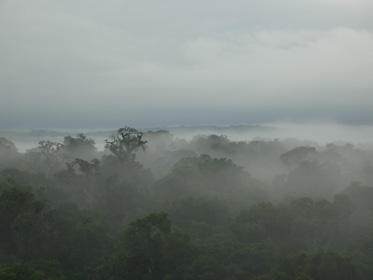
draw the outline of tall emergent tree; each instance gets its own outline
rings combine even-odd
[[[137,129],[131,128],[126,126],[126,127],[118,129],[118,131],[110,137],[110,140],[105,140],[106,144],[105,143],[105,148],[109,149],[119,160],[120,162],[124,163],[129,161],[134,160],[135,156],[134,152],[139,148],[145,149],[145,145],[147,142],[142,139],[143,133],[136,130]]]

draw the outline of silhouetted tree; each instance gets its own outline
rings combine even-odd
[[[122,163],[134,160],[135,156],[134,152],[139,148],[145,149],[145,145],[147,142],[142,139],[143,133],[136,130],[137,129],[131,128],[126,126],[126,127],[118,129],[118,131],[110,137],[110,140],[105,140],[106,144],[105,143],[105,148],[109,149]]]

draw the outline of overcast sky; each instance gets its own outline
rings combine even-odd
[[[373,0],[156,0],[125,1],[121,0],[0,0],[0,129],[39,128],[101,128],[128,125],[138,127],[213,124],[243,124],[282,121],[332,121],[351,124],[373,124]]]

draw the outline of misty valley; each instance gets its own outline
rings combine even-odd
[[[95,140],[87,134],[53,135],[47,131],[41,132],[32,139],[45,137],[34,146],[21,149],[15,144],[24,135],[15,133],[0,137],[0,280],[44,279],[53,280],[85,279],[166,280],[364,280],[373,279],[373,147],[340,142],[318,143],[314,141],[275,138],[238,140],[219,133],[195,133],[190,137],[177,136],[168,130],[140,130],[126,126],[108,134],[97,132]],[[266,129],[259,127],[250,127],[256,131]],[[56,136],[61,141],[55,141],[50,136]]]

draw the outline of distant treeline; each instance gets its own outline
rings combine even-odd
[[[64,137],[61,143],[45,140],[40,141],[38,146],[19,154],[14,143],[0,136],[0,280],[47,279],[78,279],[239,280],[245,279],[264,280],[373,279],[373,151],[358,149],[350,144],[329,144],[322,146],[296,140],[232,141],[223,135],[196,135],[190,140],[176,138],[167,130],[142,132],[126,126],[107,136],[104,151],[98,151],[94,140],[83,134]]]

